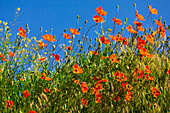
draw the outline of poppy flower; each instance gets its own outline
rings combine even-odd
[[[137,21],[133,21],[134,24],[138,26],[142,26],[143,24],[142,23]]]
[[[105,38],[104,35],[100,38],[100,41],[104,44],[110,44],[109,39]]]
[[[44,88],[44,92],[48,93],[52,92],[52,89],[50,89],[46,88],[45,90]]]
[[[148,75],[150,74],[146,74],[145,77],[145,79],[149,80],[149,81],[154,79],[155,78]]]
[[[0,57],[3,61],[7,61],[7,59],[5,59],[4,54],[0,52]]]
[[[118,82],[121,81],[119,82],[123,82],[127,80],[127,77],[123,74],[125,73],[120,73],[119,69],[118,71],[117,69],[117,73],[112,74],[115,76],[115,80],[116,78]]]
[[[91,51],[90,49],[89,53],[94,55],[98,55],[99,54],[95,51]]]
[[[150,71],[150,67],[146,65],[145,68],[145,72],[147,73],[151,73],[153,71]]]
[[[49,44],[44,44],[44,42],[39,42],[38,45],[41,49],[42,48],[48,45]]]
[[[153,55],[148,53],[146,56],[146,57],[150,58],[155,56]]]
[[[16,55],[12,52],[10,51],[9,51],[9,56],[12,57]]]
[[[147,49],[145,48],[143,48],[139,50],[142,55],[145,56],[148,54],[147,51]]]
[[[34,111],[31,110],[27,113],[36,113],[38,112]]]
[[[149,34],[148,37],[145,35],[144,34],[145,39],[151,43],[153,46],[154,44],[152,35]]]
[[[46,33],[44,36],[42,36],[44,40],[51,41],[52,42],[56,41],[52,35],[50,34],[47,35]]]
[[[63,32],[63,37],[67,39],[71,39],[70,35],[67,33],[67,34]]]
[[[131,33],[136,33],[138,32],[134,30],[130,24],[129,26],[125,28]]]
[[[60,60],[60,55],[56,54],[53,53],[52,56],[54,56],[55,60],[59,62]]]
[[[79,80],[75,80],[74,78],[72,79],[74,82],[75,83],[78,85],[80,81]]]
[[[162,26],[158,28],[158,31],[162,37],[165,37],[165,30]]]
[[[25,35],[26,31],[21,27],[17,30],[19,31],[19,35],[22,37],[26,37],[26,33]]]
[[[82,105],[86,107],[87,107],[88,101],[86,99],[82,98]]]
[[[142,21],[144,21],[145,20],[143,16],[140,14],[136,13],[136,18]]]
[[[119,32],[115,35],[116,36],[110,35],[109,36],[111,39],[116,41],[117,42],[123,42],[123,38],[121,36]]]
[[[125,93],[126,97],[124,98],[128,101],[130,101],[132,97],[132,92],[127,91],[129,92]]]
[[[102,101],[102,95],[100,93],[96,93],[95,98],[95,103],[101,103]]]
[[[156,24],[161,27],[162,26],[163,26],[162,22],[158,20],[156,20]]]
[[[25,90],[27,91],[23,91],[23,94],[26,99],[30,94],[28,91],[29,90]]]
[[[83,72],[82,68],[77,65],[79,64],[75,64],[73,67],[73,73],[78,74],[82,74]]]
[[[156,87],[152,87],[152,89],[151,87],[152,93],[156,99],[159,95],[160,95],[159,90],[156,89]]]
[[[112,54],[110,57],[110,60],[114,63],[118,63],[120,61],[116,59],[116,55]]]
[[[88,92],[88,88],[86,82],[82,82],[81,89],[81,90],[83,93],[87,93]]]
[[[109,58],[109,56],[104,57],[103,55],[102,58],[103,59]]]
[[[153,10],[151,5],[149,5],[149,9],[151,13],[157,15],[158,11],[154,8]]]
[[[98,83],[97,83],[94,88],[96,90],[98,90],[102,88],[102,85]]]
[[[74,29],[70,28],[70,32],[74,35],[80,35],[80,34],[77,29],[73,28]]]
[[[104,16],[108,13],[107,12],[102,10],[104,9],[100,6],[97,8],[96,9],[97,14]]]
[[[65,48],[69,51],[71,51],[73,49],[69,46],[68,46]]]
[[[93,20],[97,23],[103,22],[103,17],[99,16],[100,15],[95,15],[94,17],[93,15]]]
[[[41,61],[45,60],[45,58],[38,58],[37,60]]]
[[[127,47],[128,46],[126,36],[123,38],[124,43],[123,44]]]
[[[4,107],[11,109],[13,106],[14,102],[12,101],[7,100],[6,102],[6,106]]]
[[[143,71],[140,71],[140,73],[138,77],[138,79],[143,78]]]
[[[138,49],[142,49],[144,45],[145,47],[146,44],[145,40],[144,40],[140,37],[138,37],[137,40],[137,47]]]
[[[118,25],[122,25],[122,21],[120,19],[116,19],[115,17],[111,20],[114,22]]]

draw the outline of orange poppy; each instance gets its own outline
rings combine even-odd
[[[148,54],[147,51],[147,49],[143,48],[139,50],[142,55],[145,56]]]
[[[13,106],[14,102],[12,101],[7,100],[6,102],[6,106],[4,107],[11,109]]]
[[[63,32],[63,37],[67,39],[71,39],[70,35],[67,33],[67,34]]]
[[[156,87],[152,87],[152,89],[151,87],[152,93],[156,99],[159,95],[160,95],[159,90],[156,89]]]
[[[45,58],[38,58],[37,60],[41,61],[45,60]]]
[[[49,44],[44,44],[44,42],[39,42],[38,46],[41,48],[42,48],[48,45]]]
[[[139,49],[144,48],[142,47],[146,45],[145,39],[144,41],[141,37],[140,37],[138,37],[137,40],[137,48]]]
[[[29,90],[25,90],[27,91],[23,91],[23,94],[26,99],[30,94],[28,91]]]
[[[116,19],[115,17],[111,20],[116,23],[118,24],[116,25],[122,25],[122,21],[120,19]]]
[[[102,10],[104,9],[100,6],[97,8],[96,9],[97,14],[104,16],[108,13],[107,12]]]
[[[69,51],[71,51],[73,49],[69,46],[68,46],[65,48]]]
[[[103,22],[103,18],[101,16],[97,15],[95,15],[94,17],[93,15],[93,20],[97,23]]]
[[[82,68],[77,65],[79,64],[75,64],[73,67],[73,73],[78,74],[82,74],[83,72]]]
[[[144,21],[145,20],[143,16],[137,13],[136,14],[136,18],[142,21]]]
[[[21,26],[18,30],[21,37],[26,37],[26,33],[25,35],[26,32]]]
[[[12,52],[10,51],[9,51],[9,56],[12,57],[16,55]]]
[[[151,5],[149,5],[149,9],[151,13],[157,15],[158,11],[154,8],[153,10]]]
[[[0,53],[0,57],[3,61],[7,61],[7,58],[6,60],[3,53]]]
[[[109,36],[111,39],[116,41],[117,42],[123,42],[123,38],[121,36],[119,32],[115,35],[116,36],[110,35]]]
[[[95,99],[95,103],[101,103],[102,101],[102,95],[100,93],[96,93],[95,96],[96,96]]]
[[[165,30],[162,26],[158,28],[158,31],[162,37],[165,37]]]
[[[44,88],[44,92],[48,93],[52,92],[52,89],[50,89],[46,88],[45,90]]]
[[[125,28],[131,33],[136,33],[138,32],[134,30],[130,24],[129,26]]]
[[[74,82],[75,83],[78,85],[80,81],[79,80],[75,80],[74,78],[72,79]]]
[[[103,55],[102,58],[103,59],[109,58],[109,56],[104,57]]]
[[[143,24],[142,23],[137,21],[133,21],[134,24],[138,26],[142,26]]]
[[[77,29],[73,28],[74,29],[70,28],[70,32],[74,35],[80,35],[80,34]]]
[[[145,72],[147,73],[151,73],[153,71],[150,71],[150,67],[146,65],[145,68]]]
[[[148,37],[145,35],[144,34],[145,39],[151,43],[153,46],[154,44],[152,35],[149,34]]]
[[[104,44],[110,44],[109,39],[105,38],[104,35],[100,38],[100,41]]]
[[[116,55],[112,54],[110,57],[110,60],[114,63],[118,63],[120,61],[116,59]]]
[[[128,46],[126,36],[123,38],[124,43],[123,44],[127,47]]]
[[[148,75],[150,74],[146,74],[145,77],[148,81],[149,79],[149,81],[154,79],[155,78]]]
[[[156,20],[156,24],[161,27],[162,26],[163,26],[162,22],[158,20]]]
[[[91,51],[90,49],[89,53],[94,55],[98,55],[99,54],[95,51]]]
[[[88,101],[86,99],[82,98],[82,105],[86,107],[87,107]]]
[[[52,57],[53,55],[56,61],[60,61],[60,55],[56,54],[56,56],[53,52]]]
[[[51,41],[52,42],[56,41],[52,35],[50,34],[47,35],[46,33],[44,36],[42,36],[44,40]]]
[[[140,71],[140,73],[138,77],[138,79],[143,78],[143,71]]]
[[[81,90],[83,93],[87,93],[88,92],[88,88],[86,82],[82,82],[81,89]]]
[[[155,56],[153,55],[148,53],[146,56],[146,57],[150,58]]]
[[[129,92],[125,93],[126,97],[124,98],[128,101],[130,101],[132,97],[132,92],[127,91]]]

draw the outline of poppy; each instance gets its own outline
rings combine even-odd
[[[67,39],[71,39],[70,35],[67,33],[67,34],[63,32],[63,37]]]
[[[86,82],[82,82],[81,89],[81,90],[83,93],[87,93],[88,92],[88,88]]]
[[[28,91],[29,90],[25,90],[27,91],[23,91],[23,94],[26,99],[30,94]]]
[[[150,74],[146,74],[145,77],[148,81],[149,79],[149,81],[154,79],[155,78],[148,75]]]
[[[38,112],[34,111],[31,110],[27,113],[36,113]]]
[[[120,100],[120,99],[119,95],[116,99],[113,100],[116,102]]]
[[[100,41],[104,44],[110,44],[109,39],[105,38],[104,35],[100,38]]]
[[[103,22],[103,18],[101,16],[97,15],[95,15],[94,17],[93,15],[93,20],[97,23]]]
[[[112,54],[110,57],[110,60],[114,63],[118,63],[120,61],[116,59],[116,55]]]
[[[136,33],[138,32],[134,30],[130,24],[129,26],[125,28],[131,33]]]
[[[59,62],[60,60],[60,55],[56,54],[53,53],[52,56],[54,56],[55,60]]]
[[[141,54],[141,55],[145,56],[149,53],[147,53],[147,49],[143,48],[139,50]]]
[[[95,98],[95,103],[101,103],[102,101],[102,95],[100,93],[96,93]]]
[[[124,43],[123,44],[127,47],[128,46],[126,36],[123,38]]]
[[[102,10],[104,9],[100,6],[97,8],[96,9],[97,14],[104,16],[108,13],[107,12]]]
[[[146,65],[145,68],[145,72],[147,73],[151,73],[153,71],[150,71],[150,67]]]
[[[138,49],[142,49],[144,45],[145,47],[146,44],[145,40],[144,40],[140,37],[138,37],[137,40],[137,47]]]
[[[156,20],[156,24],[161,27],[162,26],[163,26],[162,22],[158,20]]]
[[[13,106],[14,102],[12,101],[7,100],[6,103],[6,108],[7,108],[11,109]]]
[[[10,51],[9,51],[9,56],[12,57],[16,55],[12,52]]]
[[[122,25],[122,21],[120,19],[116,19],[115,17],[111,20],[114,22],[118,25]]]
[[[37,60],[41,61],[45,60],[45,58],[38,58]]]
[[[74,35],[80,35],[80,34],[77,29],[73,28],[74,29],[70,28],[70,32]]]
[[[44,36],[42,36],[44,40],[51,41],[52,42],[56,41],[52,35],[50,34],[47,35],[46,33]]]
[[[165,37],[165,30],[162,26],[158,28],[158,31],[162,37]]]
[[[143,16],[137,13],[136,14],[136,18],[142,21],[144,21],[145,20]]]
[[[151,43],[153,46],[154,44],[152,35],[149,34],[148,37],[145,35],[144,34],[145,39]]]
[[[86,107],[87,107],[88,101],[86,99],[82,98],[82,105]]]
[[[46,88],[45,90],[44,88],[44,92],[48,93],[52,92],[52,89],[50,89]]]
[[[4,54],[0,52],[0,57],[3,61],[7,61],[7,59],[5,59]]]
[[[153,10],[151,5],[149,5],[149,9],[151,13],[157,15],[158,11],[154,8]]]
[[[82,74],[83,72],[82,68],[77,65],[79,64],[75,64],[73,67],[73,73],[78,74]]]
[[[39,42],[38,45],[41,49],[42,48],[48,45],[49,44],[44,44],[44,42]]]
[[[103,55],[102,58],[103,59],[109,58],[109,56],[104,57]]]
[[[90,49],[89,53],[94,55],[98,55],[99,54],[95,51],[91,51]]]
[[[124,98],[128,101],[130,101],[132,97],[132,92],[127,91],[129,92],[125,93],[126,97]]]
[[[21,27],[17,30],[19,31],[19,35],[22,37],[26,37],[26,33],[25,35],[26,31]]]
[[[152,89],[151,87],[152,93],[156,99],[159,95],[160,95],[159,90],[156,89],[156,87],[152,87]]]
[[[71,51],[73,49],[69,46],[68,46],[65,48],[69,51]]]

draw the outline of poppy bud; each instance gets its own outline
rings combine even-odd
[[[66,32],[68,30],[66,29],[63,31]]]
[[[125,22],[127,22],[127,18],[125,18]]]
[[[81,27],[79,27],[78,31],[82,30],[81,29]]]
[[[97,38],[95,38],[95,41],[97,41]]]
[[[85,38],[88,39],[88,37]]]
[[[79,19],[79,15],[77,15],[77,19]]]
[[[154,18],[153,23],[156,21]]]
[[[116,6],[118,12],[119,9],[119,5]]]
[[[53,45],[53,49],[55,49],[55,45]]]
[[[86,25],[87,21],[87,19],[85,22]]]
[[[136,10],[136,4],[134,2],[134,6]],[[148,7],[149,7],[149,6],[148,5]]]
[[[52,34],[53,29],[51,27],[50,31]]]
[[[45,30],[45,33],[47,33],[47,30]]]
[[[112,32],[112,30],[108,28],[108,31],[111,32]]]
[[[43,28],[41,27],[40,27],[40,31],[41,33]]]
[[[90,42],[92,42],[92,39],[90,37]]]

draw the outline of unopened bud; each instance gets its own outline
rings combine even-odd
[[[134,2],[134,6],[136,10],[136,4]]]
[[[86,25],[87,21],[87,19],[85,22]]]
[[[79,15],[77,15],[77,19],[79,19]]]
[[[68,30],[66,29],[63,31],[66,32]]]
[[[45,30],[45,33],[47,33],[47,30]]]
[[[119,9],[119,5],[116,6],[118,12]]]
[[[51,28],[50,31],[51,32],[54,30]]]
[[[41,33],[43,28],[41,27],[40,27],[40,31]]]
[[[81,27],[79,27],[78,31],[82,30],[81,29]]]

